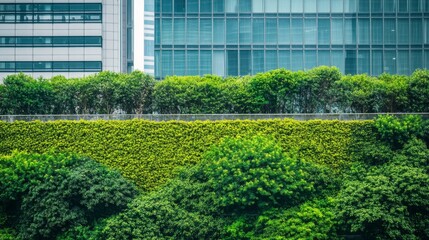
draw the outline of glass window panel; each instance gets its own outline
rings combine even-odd
[[[161,35],[160,20],[161,19],[157,18],[155,20],[155,42],[156,44],[160,44]]]
[[[422,19],[411,19],[411,23],[410,23],[412,27],[410,28],[411,32],[411,43],[414,44],[422,44],[423,42],[423,28]]]
[[[28,45],[34,44],[33,43],[33,38],[31,37],[18,37],[17,40],[17,44]]]
[[[425,20],[424,25],[424,43],[427,44],[429,43],[429,19],[425,19],[424,22]]]
[[[303,20],[301,19],[292,19],[292,27],[291,31],[292,39],[292,44],[303,44]]]
[[[388,13],[392,13],[396,12],[397,0],[384,0],[384,12]]]
[[[193,19],[188,18],[187,21],[187,37],[186,42],[189,44],[198,44],[199,37],[198,32],[199,34],[198,24],[198,19],[192,18]]]
[[[249,50],[241,50],[240,53],[240,75],[243,76],[247,75],[251,75],[252,62],[251,59],[251,51]]]
[[[291,3],[291,12],[294,13],[303,13],[303,0],[292,0]]]
[[[288,18],[279,18],[279,22],[278,29],[279,27],[278,34],[278,40],[279,44],[290,44],[290,19]]]
[[[62,23],[68,22],[70,21],[69,14],[54,14],[53,17],[54,22],[64,22]]]
[[[277,13],[278,9],[277,8],[278,4],[277,6],[277,0],[265,0],[265,12],[268,13]]]
[[[239,1],[240,7],[240,12],[248,13],[252,12],[252,0],[241,0]]]
[[[226,34],[227,32],[226,40],[227,38],[227,44],[237,44],[238,42],[238,19],[227,19],[226,22],[227,29]]]
[[[224,8],[224,0],[214,0],[213,3],[213,11],[216,13],[223,13],[225,11]]]
[[[31,11],[33,10],[33,4],[17,4],[16,7],[16,11],[22,12]]]
[[[277,44],[277,31],[278,33],[277,26],[277,19],[275,18],[267,18],[266,21],[266,43],[273,44]]]
[[[155,52],[155,78],[160,79],[161,77],[161,69],[162,67],[161,62],[160,51],[158,50],[156,51]]]
[[[304,69],[303,62],[303,55],[304,55],[302,50],[298,50],[300,51],[292,51],[292,59],[293,59],[291,63],[291,69],[292,71],[296,71],[303,70]]]
[[[396,19],[384,19],[384,40],[385,44],[396,44]]]
[[[409,67],[410,60],[409,59],[409,51],[407,50],[400,50],[398,51],[397,64],[397,73],[403,75],[408,75],[410,74]]]
[[[263,0],[252,0],[252,5],[254,14],[255,13],[263,13],[264,11],[264,9]]]
[[[309,50],[305,51],[305,69],[307,70],[315,68],[317,65],[317,54],[316,50]]]
[[[280,50],[278,54],[279,54],[279,68],[291,69],[291,65],[290,61],[291,61],[290,55],[290,51],[288,50]]]
[[[211,44],[212,42],[212,23],[211,19],[201,19],[200,22],[200,44]]]
[[[421,0],[409,0],[410,7],[409,5],[410,12],[422,12],[422,8],[423,9]]]
[[[368,13],[370,9],[370,3],[369,5],[370,1],[368,0],[359,0],[359,12],[364,13]]]
[[[318,43],[322,45],[326,44],[324,45],[330,44],[330,37],[331,33],[330,28],[330,20],[328,19],[319,19],[318,24]]]
[[[16,70],[32,70],[33,66],[32,62],[16,62]]]
[[[412,50],[410,53],[410,68],[411,72],[413,72],[418,69],[421,69],[423,66],[423,51],[421,50]]]
[[[266,62],[265,71],[273,70],[278,68],[277,59],[278,61],[277,51],[275,50],[267,50],[266,52],[266,56],[265,58]]]
[[[227,13],[237,13],[238,11],[238,0],[228,0],[224,3],[226,4],[225,8]]]
[[[90,62],[85,62],[85,69],[90,69],[96,71],[100,71],[102,68],[102,63],[98,61],[88,61]]]
[[[330,11],[330,0],[318,0],[317,2],[318,12],[323,13],[329,13]]]
[[[167,76],[169,76],[173,75],[173,56],[172,51],[168,51],[164,50],[165,51],[161,51],[161,55],[162,55],[161,59],[162,63],[162,72],[161,77],[164,78]]]
[[[192,76],[199,75],[199,71],[198,73],[199,67],[199,62],[198,51],[194,50],[188,50],[187,53],[187,70],[186,75]]]
[[[186,43],[185,38],[185,19],[183,18],[175,18],[174,21],[174,44],[184,44]]]
[[[199,4],[198,0],[187,0],[187,12],[190,13],[198,13],[199,9]]]
[[[71,70],[83,70],[85,68],[84,63],[85,62],[81,62],[77,61],[75,62],[68,62],[69,68]]]
[[[356,13],[357,11],[357,5],[356,0],[345,0],[344,3],[344,12],[347,13]]]
[[[316,19],[305,19],[305,29],[304,27],[305,35],[305,44],[316,44],[317,40],[317,34]]]
[[[356,19],[345,19],[344,21],[344,25],[345,31],[344,29],[345,40],[345,44],[356,44],[356,37],[357,39],[356,33],[357,35]]]
[[[172,0],[162,0],[162,9],[163,13],[171,13],[172,11]]]
[[[279,0],[278,3],[279,13],[290,13],[290,1],[292,0]]]
[[[185,13],[186,7],[186,0],[174,0],[174,9],[175,13]]]
[[[239,35],[240,40],[240,44],[250,44],[252,41],[252,32],[251,19],[249,18],[242,18],[239,23],[240,25],[240,37]]]
[[[258,18],[254,18],[253,21],[253,43],[257,44],[262,43],[264,43],[264,19]]]
[[[345,64],[345,74],[352,74],[352,75],[356,74],[357,64],[356,60],[357,60],[356,54],[356,50],[348,50],[346,51]]]
[[[74,4],[69,4],[69,10],[72,11],[76,12],[80,12],[84,11],[85,7],[84,8],[84,4],[78,3]],[[40,5],[39,8],[41,7]]]
[[[228,50],[227,53],[227,65],[226,63],[227,69],[227,76],[238,76],[238,51],[236,50]]]
[[[396,74],[396,51],[385,51],[384,54],[384,71],[385,73]]]
[[[213,32],[215,33],[213,37],[213,43],[216,44],[225,44],[225,20],[223,19],[214,19],[214,21]]]
[[[33,69],[36,71],[44,71],[50,69],[52,69],[52,63],[50,62],[34,62],[33,65]]]
[[[200,12],[203,13],[211,13],[212,11],[212,0],[200,0]],[[215,1],[217,0],[213,0]]]
[[[331,52],[331,62],[332,66],[336,66],[343,74],[345,71],[345,67],[344,54],[342,50],[335,50]]]
[[[95,3],[86,3],[85,6],[85,11],[102,11],[102,7],[101,4]],[[56,3],[55,5],[54,3],[54,9],[55,7]]]
[[[304,11],[307,13],[315,13],[317,12],[316,7],[317,9],[317,1],[315,0],[304,0]]]
[[[383,24],[382,19],[372,19],[372,44],[383,44]]]
[[[399,19],[397,20],[398,28],[398,44],[409,44],[410,41],[409,40],[410,33],[409,32],[410,27],[409,26],[409,19]]]
[[[372,75],[377,76],[383,73],[383,53],[384,52],[376,50],[378,51],[372,51]]]
[[[162,20],[161,35],[161,44],[173,44],[173,40],[172,23],[172,19],[163,18]]]
[[[318,65],[321,66],[331,66],[330,60],[331,56],[330,51],[328,50],[319,50],[318,53]]]
[[[408,12],[408,0],[399,0],[398,3],[398,11],[401,12]]]
[[[425,12],[429,12],[429,0],[423,0],[424,4],[424,6]]]
[[[253,73],[254,75],[258,73],[264,72],[265,67],[264,66],[264,51],[262,50],[257,50],[253,51]]]
[[[343,44],[344,41],[343,40],[344,36],[343,31],[343,19],[332,19],[331,36],[331,40],[332,44]]]
[[[358,74],[370,74],[370,51],[368,50],[360,50],[358,54]]]
[[[371,3],[371,12],[376,13],[381,13],[383,10],[383,0],[372,0]],[[393,0],[387,0],[390,2]]]
[[[343,11],[343,0],[331,0],[331,11],[334,13],[342,13]]]
[[[425,69],[429,69],[429,50],[425,50],[425,67],[424,65]]]
[[[149,56],[153,57],[154,55],[154,41],[152,40],[144,40],[144,56]]]
[[[213,74],[220,76],[225,76],[225,52],[223,51],[213,51],[213,62],[212,60],[213,66]]]
[[[200,75],[211,74],[212,72],[212,56],[211,51],[205,50],[201,50],[200,53],[200,66],[201,70],[200,71]]]

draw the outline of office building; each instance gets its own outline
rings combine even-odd
[[[51,77],[55,75],[63,75],[67,77],[79,77],[107,70],[118,72],[125,72],[131,70],[133,64],[132,59],[132,1],[112,0],[1,0],[0,5],[0,81],[7,75],[22,72],[37,77]]]
[[[363,74],[378,75],[384,72],[395,74],[409,74],[418,68],[429,68],[429,0],[423,0],[145,0],[144,4],[146,8],[144,24],[149,25],[135,39],[145,37],[144,43],[155,40],[144,47],[145,61],[153,55],[154,63],[135,66],[144,70],[153,67],[156,78],[163,78],[169,75],[194,75],[215,74],[223,76],[230,76],[254,74],[278,68],[290,69],[295,71],[309,69],[321,65],[337,66],[344,74]],[[153,48],[153,52],[147,53]]]

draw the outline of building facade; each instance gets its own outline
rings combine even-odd
[[[411,74],[416,68],[429,68],[429,0],[144,0],[153,4],[153,12],[147,16],[153,14],[153,19],[145,19],[144,23],[151,25],[154,21],[154,46],[153,50],[155,77],[160,78],[170,75],[193,75],[216,74],[222,76],[231,76],[255,74],[277,68],[284,68],[294,70],[305,70],[321,65],[336,66],[345,74],[363,74],[378,75],[384,72],[395,74]]]
[[[51,77],[57,75],[63,75],[67,77],[80,77],[106,70],[118,72],[125,72],[132,68],[132,51],[127,51],[133,43],[127,39],[132,36],[132,25],[127,13],[132,11],[128,5],[133,1],[111,0],[1,0],[0,5],[0,80],[8,75],[23,72],[34,77]]]

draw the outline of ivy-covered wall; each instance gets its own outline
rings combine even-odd
[[[118,169],[124,176],[133,180],[144,190],[151,190],[164,183],[174,175],[180,168],[200,161],[201,155],[212,145],[218,143],[220,139],[228,136],[235,137],[260,134],[274,137],[285,150],[293,149],[299,156],[309,161],[328,165],[335,171],[340,169],[353,160],[353,151],[361,145],[375,140],[375,136],[372,121],[324,121],[320,120],[306,121],[284,120],[234,121],[156,122],[141,120],[131,120],[129,121],[89,121],[19,122],[10,123],[0,122],[0,154],[6,155],[15,150],[41,153],[53,150],[78,153],[92,158],[114,169]]]

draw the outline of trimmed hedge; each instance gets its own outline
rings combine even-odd
[[[90,157],[112,168],[121,171],[124,176],[133,180],[144,190],[151,190],[164,183],[174,175],[181,167],[194,164],[200,161],[202,155],[210,146],[219,142],[221,138],[261,134],[273,136],[281,145],[283,149],[296,151],[297,156],[312,162],[329,165],[333,170],[338,170],[348,165],[353,159],[354,148],[376,141],[374,132],[373,121],[328,121],[316,120],[303,122],[294,120],[224,121],[211,122],[207,121],[185,122],[176,121],[166,122],[154,122],[142,120],[131,120],[129,121],[92,121],[16,122],[12,123],[0,122],[0,154],[8,155],[14,150],[41,153],[54,149],[61,151],[73,152]]]

